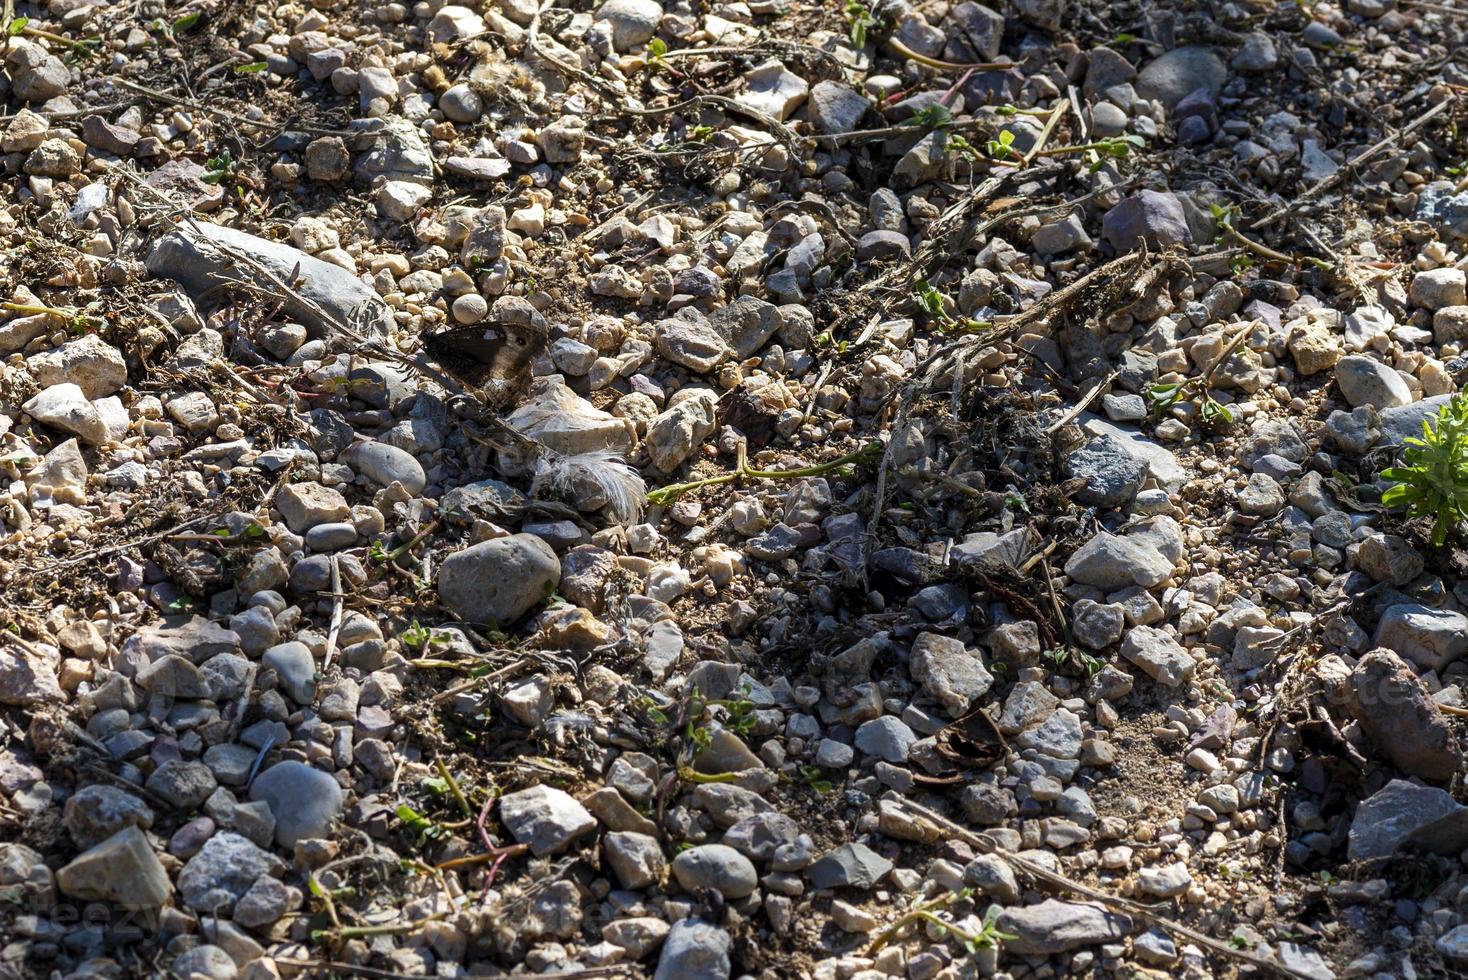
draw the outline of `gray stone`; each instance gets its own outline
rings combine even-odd
[[[280,846],[290,850],[299,840],[327,838],[344,807],[343,793],[339,784],[331,775],[300,762],[289,760],[280,762],[259,774],[250,789],[250,800],[266,802],[275,820],[275,839]]]
[[[129,825],[84,852],[56,873],[56,885],[63,894],[84,900],[110,902],[126,908],[156,909],[164,905],[173,894],[168,875],[138,825]]]
[[[285,863],[239,834],[221,831],[210,837],[179,873],[177,883],[181,898],[187,907],[210,914],[227,915],[235,904],[262,875],[281,876],[285,870]]]
[[[1162,898],[1176,897],[1186,892],[1192,884],[1192,878],[1185,863],[1176,862],[1167,865],[1139,870],[1137,877],[1137,882],[1141,890],[1146,894]]]
[[[1139,489],[1147,473],[1147,465],[1127,450],[1121,442],[1108,435],[1103,435],[1092,440],[1066,457],[1061,467],[1068,478],[1085,481],[1075,495],[1081,502],[1098,506],[1120,508],[1130,503]]]
[[[858,727],[854,739],[855,748],[869,755],[877,757],[894,764],[906,764],[911,745],[918,740],[911,728],[895,716],[885,715],[879,718],[865,722]]]
[[[1227,79],[1227,68],[1221,58],[1210,49],[1198,46],[1184,46],[1169,51],[1147,64],[1137,76],[1134,87],[1142,98],[1159,100],[1169,110],[1173,109],[1183,98],[1202,88],[1217,96]]]
[[[65,62],[30,40],[12,40],[5,58],[5,68],[10,77],[12,94],[23,103],[42,103],[66,94],[70,84],[70,72]]]
[[[314,701],[316,686],[316,663],[309,647],[297,641],[291,641],[268,648],[262,655],[262,665],[274,670],[283,690],[298,704],[309,705]]]
[[[811,89],[807,110],[811,124],[816,132],[824,134],[844,133],[855,130],[872,104],[870,100],[849,86],[835,81],[827,80],[816,83]]]
[[[185,811],[198,807],[217,789],[217,781],[210,769],[201,762],[174,758],[165,762],[151,773],[145,783],[147,789]]]
[[[659,946],[670,932],[670,926],[664,919],[651,916],[635,916],[612,921],[602,928],[602,938],[625,950],[631,960],[641,959]],[[681,975],[675,972],[674,977],[681,980]],[[674,969],[682,969],[682,963]]]
[[[1243,44],[1231,60],[1230,64],[1235,70],[1246,73],[1264,73],[1274,70],[1278,63],[1278,54],[1272,38],[1264,32],[1254,31],[1245,36]]]
[[[353,169],[356,179],[364,185],[372,185],[376,178],[385,176],[388,180],[431,185],[435,178],[433,158],[420,130],[406,117],[391,116],[383,118],[354,119],[348,127],[354,134],[348,141],[358,154]]]
[[[40,423],[76,436],[84,442],[95,445],[105,443],[110,437],[109,429],[96,408],[87,398],[79,386],[71,381],[48,386],[22,404],[23,411]]]
[[[656,33],[664,11],[657,0],[608,0],[597,9],[597,20],[607,22],[611,29],[612,47],[619,52],[625,52],[650,40]]]
[[[1092,649],[1104,649],[1120,639],[1125,626],[1125,613],[1121,604],[1102,604],[1090,599],[1080,599],[1072,606],[1072,630],[1077,642]]]
[[[974,700],[986,693],[993,684],[993,678],[978,655],[970,652],[961,641],[935,633],[922,633],[914,641],[910,656],[910,668],[912,677],[928,695],[938,702],[950,717],[958,717],[966,712]]]
[[[545,598],[560,580],[560,563],[553,549],[540,537],[522,533],[479,543],[454,554],[444,561],[439,573],[438,586],[440,597],[459,617],[469,622],[507,625],[516,621]]]
[[[136,796],[117,787],[104,784],[96,784],[81,788],[66,801],[63,818],[66,828],[79,848],[87,849],[113,836],[126,827],[133,826],[146,830],[152,826],[155,817],[152,809]]]
[[[1336,365],[1334,371],[1335,380],[1348,404],[1381,409],[1408,405],[1413,401],[1412,392],[1399,374],[1389,366],[1373,358],[1361,355],[1344,356]]]
[[[1468,967],[1468,924],[1457,926],[1440,936],[1434,943],[1434,948],[1449,962],[1460,967]]]
[[[178,980],[233,980],[239,974],[234,960],[228,952],[219,946],[206,943],[187,949],[175,958],[169,968],[169,975]]]
[[[710,372],[730,355],[730,348],[717,329],[704,317],[690,306],[676,316],[659,321],[656,328],[656,342],[659,353],[666,359],[698,373]]]
[[[1353,861],[1390,857],[1402,850],[1424,850],[1432,853],[1458,855],[1468,844],[1468,808],[1457,803],[1444,789],[1420,786],[1403,780],[1393,780],[1358,806],[1349,831],[1348,857]]]
[[[1373,642],[1375,646],[1388,648],[1419,669],[1439,671],[1468,652],[1468,616],[1450,609],[1439,609],[1411,603],[1389,606],[1381,616]]]
[[[145,261],[150,274],[177,280],[192,297],[199,298],[207,292],[242,279],[273,295],[276,290],[269,278],[256,272],[249,264],[236,261],[228,252],[241,253],[281,281],[294,281],[299,295],[310,302],[302,303],[289,296],[281,296],[283,313],[307,327],[313,337],[328,337],[335,333],[334,324],[351,325],[377,336],[385,336],[392,322],[391,312],[375,291],[342,267],[314,257],[291,246],[218,225],[199,223],[169,231],[154,244]]]
[[[1131,586],[1153,588],[1172,576],[1174,563],[1150,544],[1133,536],[1118,536],[1103,532],[1089,540],[1076,551],[1066,563],[1064,571],[1074,581],[1099,588],[1109,593]]]
[[[857,256],[860,261],[879,260],[893,260],[909,258],[911,254],[911,244],[907,236],[896,230],[886,229],[877,229],[863,235],[857,245]]]
[[[1120,654],[1164,686],[1178,687],[1191,678],[1195,669],[1195,663],[1183,648],[1165,632],[1148,626],[1135,626],[1127,635],[1120,649]]]
[[[870,890],[893,869],[893,863],[865,845],[857,842],[849,842],[829,851],[805,870],[813,888],[820,890],[847,887]]]
[[[694,893],[711,889],[719,892],[727,898],[742,898],[753,893],[758,885],[757,873],[749,859],[732,847],[722,844],[704,844],[684,850],[675,857],[672,863],[673,874],[684,889]]]
[[[694,918],[685,918],[674,923],[666,934],[653,980],[727,980],[732,968],[730,958],[732,940],[728,933],[709,922]]]
[[[1275,479],[1261,472],[1255,472],[1249,476],[1244,489],[1240,491],[1238,497],[1239,507],[1242,513],[1265,517],[1270,517],[1278,513],[1285,506],[1285,495],[1283,490]]]
[[[1468,302],[1468,275],[1462,270],[1451,266],[1417,273],[1413,278],[1408,293],[1409,301],[1414,305],[1435,311],[1448,307],[1461,306]]]
[[[422,466],[411,454],[400,448],[380,442],[359,442],[349,447],[339,455],[338,462],[348,465],[377,484],[387,486],[395,482],[401,483],[408,493],[416,496],[422,493],[426,485],[426,477]]]
[[[667,861],[656,838],[644,833],[630,832],[610,832],[604,836],[603,845],[607,861],[622,887],[628,889],[643,889],[659,883],[667,870]]]
[[[904,154],[893,170],[891,177],[893,186],[900,189],[909,189],[935,180],[946,170],[950,163],[947,150],[948,136],[944,129],[935,129],[920,138],[915,145]]]
[[[1421,438],[1423,422],[1427,422],[1435,429],[1439,411],[1450,403],[1453,396],[1446,394],[1422,399],[1408,405],[1385,409],[1379,413],[1379,420],[1382,446],[1396,447],[1401,446],[1407,437]]]
[[[795,844],[801,835],[799,824],[793,819],[777,811],[768,810],[743,816],[727,829],[721,841],[754,861],[769,861],[780,847]]]
[[[499,802],[500,820],[519,843],[529,844],[532,853],[539,856],[561,852],[577,838],[595,829],[596,821],[582,805],[562,790],[542,785],[504,795]]]
[[[1189,244],[1193,240],[1181,203],[1174,193],[1144,190],[1124,199],[1103,216],[1103,235],[1117,252],[1129,252],[1140,248],[1144,240],[1148,248],[1155,250],[1171,244]]]
[[[1111,912],[1096,904],[1047,899],[1037,905],[1007,908],[996,923],[998,930],[1013,934],[1016,938],[1005,941],[1005,951],[1026,956],[1046,956],[1085,946],[1120,941],[1134,928],[1131,918],[1120,913]]]
[[[1092,414],[1086,413],[1080,417],[1081,426],[1087,434],[1093,437],[1109,437],[1137,458],[1146,464],[1148,477],[1160,487],[1170,493],[1176,492],[1191,478],[1172,452],[1156,442],[1135,427],[1116,425]]]
[[[1381,753],[1406,774],[1431,781],[1446,782],[1456,774],[1463,761],[1454,732],[1434,703],[1429,692],[1406,662],[1389,650],[1379,649],[1364,654],[1352,671],[1346,687],[1346,706]]]
[[[1326,429],[1337,446],[1345,452],[1360,456],[1369,451],[1381,438],[1381,432],[1378,413],[1366,404],[1349,411],[1332,411],[1326,422]]]
[[[1357,552],[1357,566],[1378,582],[1386,582],[1394,586],[1401,587],[1411,583],[1425,569],[1425,559],[1403,538],[1396,535],[1374,533],[1363,539]]]

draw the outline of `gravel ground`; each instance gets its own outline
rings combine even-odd
[[[1462,779],[1468,669],[1468,536],[1382,506],[1386,469],[1468,378],[1467,10],[1430,2],[1139,4],[623,0],[402,5],[55,2],[13,5],[3,55],[0,356],[0,977],[608,977],[701,978],[1426,977],[1468,973],[1468,807]]]

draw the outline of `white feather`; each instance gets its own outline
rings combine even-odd
[[[531,496],[549,495],[572,498],[579,504],[583,501],[604,500],[607,513],[625,527],[639,520],[646,505],[646,485],[639,473],[614,451],[603,450],[567,456],[551,452],[543,453],[537,461],[531,488]]]

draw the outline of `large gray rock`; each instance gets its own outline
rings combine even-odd
[[[893,863],[862,843],[850,842],[839,846],[825,854],[808,868],[806,872],[813,888],[819,890],[845,887],[872,889],[893,867]]]
[[[1379,446],[1400,446],[1407,437],[1421,438],[1424,421],[1435,427],[1439,411],[1450,403],[1453,395],[1445,394],[1431,397],[1403,406],[1384,409],[1379,414],[1379,423],[1381,435]]]
[[[126,907],[156,909],[167,902],[172,893],[168,875],[138,826],[128,826],[86,851],[56,873],[57,886],[63,894],[84,900],[110,902]]]
[[[138,797],[119,788],[104,784],[96,784],[80,789],[67,800],[64,810],[64,823],[79,848],[91,848],[131,825],[147,831],[152,825],[154,818],[153,810]]]
[[[1220,92],[1227,78],[1227,67],[1219,56],[1210,49],[1198,46],[1185,46],[1169,51],[1146,65],[1137,76],[1134,87],[1143,98],[1160,100],[1169,111],[1185,97],[1199,89],[1206,89],[1215,96]]]
[[[610,28],[613,47],[617,52],[625,52],[648,41],[655,35],[664,12],[657,0],[607,0],[597,11],[597,20],[607,22]]]
[[[653,980],[727,980],[731,971],[730,955],[732,940],[728,933],[707,921],[687,917],[673,924],[665,939]]]
[[[1335,366],[1335,380],[1348,404],[1352,406],[1368,406],[1379,409],[1403,406],[1412,403],[1412,393],[1399,373],[1388,365],[1366,355],[1352,355],[1340,359]]]
[[[812,125],[816,132],[824,134],[844,133],[856,129],[862,118],[871,106],[871,101],[851,87],[836,81],[827,80],[816,83],[811,89],[807,111]]]
[[[1120,649],[1120,654],[1158,682],[1170,687],[1177,687],[1186,682],[1193,675],[1195,664],[1193,660],[1181,646],[1166,633],[1153,627],[1140,625],[1133,628],[1127,635]]]
[[[1347,707],[1380,752],[1405,773],[1433,781],[1448,781],[1457,773],[1462,761],[1455,734],[1412,669],[1400,657],[1388,650],[1378,649],[1364,655],[1352,672],[1346,690]]]
[[[389,180],[431,185],[435,179],[432,155],[419,129],[405,117],[393,116],[386,118],[367,118],[354,120],[348,125],[354,134],[350,139],[353,149],[359,153],[353,168],[355,176],[361,183],[370,185],[379,175]]]
[[[1093,439],[1066,457],[1062,464],[1063,473],[1069,478],[1085,481],[1075,496],[1084,503],[1104,507],[1117,508],[1124,507],[1134,499],[1147,473],[1147,465],[1118,440],[1108,435],[1103,435]]]
[[[540,537],[522,533],[479,543],[456,553],[444,562],[439,574],[438,587],[441,600],[462,619],[470,622],[508,625],[517,620],[542,600],[559,583],[560,563],[552,548]]]
[[[359,442],[349,447],[339,455],[338,462],[345,464],[383,487],[399,481],[409,493],[415,495],[421,494],[426,485],[426,476],[422,466],[412,454],[401,448],[381,442]]]
[[[1118,253],[1139,249],[1144,241],[1153,250],[1172,244],[1188,244],[1192,242],[1192,235],[1180,200],[1173,193],[1142,190],[1118,203],[1103,216],[1102,234]]]
[[[708,889],[716,890],[728,898],[742,898],[754,892],[758,883],[757,873],[750,860],[732,847],[722,844],[704,844],[687,849],[677,855],[672,864],[672,870],[680,885],[689,892],[695,893]]]
[[[334,333],[333,323],[347,325],[371,336],[385,336],[393,320],[389,309],[376,293],[350,272],[293,247],[219,225],[198,223],[168,232],[154,244],[145,262],[150,275],[174,279],[196,300],[212,289],[243,280],[283,299],[283,312],[308,328],[313,337],[322,338]],[[307,303],[281,293],[267,277],[248,264],[236,261],[224,249],[245,255],[282,282],[293,282],[296,291]]]
[[[1048,899],[1036,905],[1008,909],[997,919],[997,930],[1016,936],[1003,944],[1006,951],[1026,956],[1043,956],[1063,952],[1083,946],[1115,942],[1125,937],[1133,928],[1131,917],[1109,911],[1100,905]]]
[[[179,873],[177,883],[182,900],[189,908],[210,914],[228,914],[235,904],[263,874],[279,878],[285,871],[285,863],[238,833],[220,832],[210,837]]]
[[[1443,789],[1416,785],[1405,780],[1393,780],[1358,806],[1349,831],[1348,857],[1353,861],[1388,857],[1401,850],[1414,849],[1440,854],[1458,855],[1468,844],[1468,808],[1459,804]]]
[[[1421,670],[1439,670],[1468,653],[1468,616],[1452,610],[1436,608],[1410,603],[1389,606],[1382,614],[1374,638],[1374,645],[1388,648]]]
[[[1073,553],[1063,569],[1074,581],[1110,592],[1131,586],[1151,588],[1160,584],[1172,575],[1174,563],[1148,542],[1103,532],[1093,537]]]
[[[500,819],[518,842],[528,844],[533,854],[540,856],[560,852],[577,838],[595,829],[597,822],[581,804],[562,790],[542,785],[504,795],[499,801]]]
[[[1177,492],[1190,477],[1172,452],[1134,427],[1118,425],[1086,412],[1079,420],[1084,431],[1093,437],[1107,437],[1138,459],[1146,463],[1148,477],[1160,487],[1170,493]]]
[[[326,838],[342,811],[344,803],[342,789],[332,776],[303,763],[287,760],[276,764],[259,775],[250,789],[250,800],[266,802],[275,820],[275,839],[279,846],[290,849],[300,840]]]
[[[974,700],[984,695],[993,684],[993,677],[977,653],[970,653],[962,641],[935,633],[922,633],[914,641],[910,656],[910,667],[913,680],[920,684],[927,695],[937,701],[950,717],[958,717],[966,712]]]

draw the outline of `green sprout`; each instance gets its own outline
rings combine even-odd
[[[834,790],[833,784],[826,778],[823,770],[816,766],[808,765],[801,765],[798,771],[800,781],[815,792],[821,795],[827,795]]]
[[[1015,137],[1013,132],[1009,130],[1001,130],[996,137],[986,142],[985,149],[986,155],[992,159],[1004,159],[1020,156],[1019,152],[1013,148]]]
[[[665,57],[668,49],[666,43],[659,38],[654,37],[648,42],[647,49],[646,69],[650,72],[666,67],[666,61]]]
[[[929,130],[948,128],[953,125],[953,118],[950,110],[940,102],[925,106],[915,112],[904,121],[901,125],[923,128]]]
[[[955,317],[948,312],[948,299],[941,291],[926,280],[920,280],[913,295],[914,302],[922,312],[926,314],[940,333],[987,330],[994,327],[994,322],[962,317]]]
[[[862,0],[848,0],[845,9],[845,16],[848,26],[848,36],[853,46],[858,49],[864,48],[871,32],[879,26],[879,21]]]
[[[445,645],[449,644],[449,638],[440,632],[428,627],[424,627],[415,619],[408,628],[402,632],[401,639],[404,646],[411,650],[418,650],[426,652],[435,645]]]

